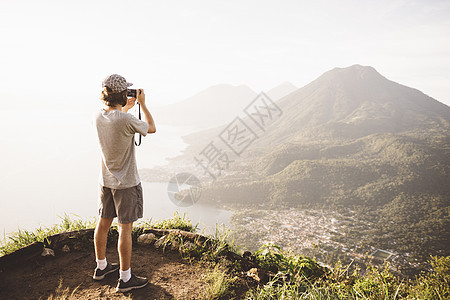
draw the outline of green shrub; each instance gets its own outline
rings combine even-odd
[[[290,254],[283,252],[279,246],[270,243],[264,245],[254,253],[256,262],[262,267],[276,273],[279,272],[289,274],[290,277],[303,277],[313,281],[319,278],[325,274],[326,269],[318,264],[317,262],[312,259],[302,255]]]

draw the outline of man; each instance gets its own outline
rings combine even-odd
[[[99,221],[95,229],[94,240],[97,266],[92,279],[101,280],[108,274],[119,270],[119,265],[106,262],[106,248],[108,231],[114,218],[118,217],[118,227],[119,231],[118,248],[120,263],[120,277],[115,291],[124,292],[138,288],[144,287],[148,282],[147,278],[135,276],[131,273],[132,231],[132,223],[143,216],[143,198],[142,189],[136,165],[134,138],[136,132],[144,136],[148,133],[156,133],[156,128],[153,119],[145,103],[145,95],[142,89],[137,90],[137,98],[127,98],[127,88],[133,84],[128,82],[123,77],[117,74],[112,74],[104,79],[103,84],[102,99],[105,106],[95,117],[95,124],[102,156],[102,166],[99,180],[100,184]],[[126,112],[134,106],[136,99],[139,103],[145,118],[145,122]]]

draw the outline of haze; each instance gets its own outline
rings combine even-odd
[[[246,84],[256,91],[266,90],[286,80],[300,87],[332,68],[357,64],[374,66],[380,72],[392,80],[414,87],[445,103],[450,105],[450,62],[448,56],[450,52],[450,3],[446,1],[199,1],[192,2],[178,1],[0,1],[1,42],[0,77],[3,97],[18,99],[31,95],[44,105],[54,105],[55,101],[68,103],[77,99],[78,108],[83,110],[97,98],[101,80],[111,72],[123,74],[137,86],[147,88],[154,105],[161,105],[182,100],[207,87],[219,83]],[[44,102],[43,95],[49,98],[48,88],[53,90],[53,97]]]
[[[181,101],[213,85],[219,84],[246,85],[255,92],[266,91],[286,81],[300,88],[331,68],[358,64],[372,66],[391,80],[413,87],[446,104],[450,105],[450,38],[450,3],[446,1],[317,1],[313,2],[299,1],[81,1],[72,2],[54,1],[0,1],[0,77],[2,106],[0,124],[1,207],[0,218],[4,220],[0,229],[56,220],[44,220],[39,215],[51,211],[50,215],[55,216],[65,211],[83,214],[86,207],[95,215],[97,179],[99,160],[91,119],[92,114],[100,106],[99,95],[102,78],[111,73],[121,73],[138,88],[145,88],[150,108]],[[188,128],[159,127],[159,134],[146,139],[138,155],[139,167],[149,167],[163,162],[166,156],[174,155],[184,147],[179,136]]]

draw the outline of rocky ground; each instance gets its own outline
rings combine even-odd
[[[126,293],[116,293],[115,289],[118,277],[118,273],[109,274],[103,281],[93,281],[92,276],[96,265],[94,251],[87,249],[65,253],[59,253],[54,257],[40,257],[28,262],[24,265],[0,272],[0,299],[47,299],[62,298],[73,295],[69,298],[81,299],[199,299],[207,283],[202,279],[209,270],[203,265],[197,262],[189,262],[180,258],[179,253],[169,251],[163,252],[153,247],[133,245],[132,272],[137,275],[149,277],[149,284],[144,288]],[[118,262],[117,250],[112,246],[107,248],[107,259],[111,262]]]

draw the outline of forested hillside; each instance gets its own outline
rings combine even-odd
[[[347,68],[337,68],[327,72],[306,86],[291,93],[275,103],[283,113],[261,132],[257,132],[259,137],[238,157],[230,151],[226,152],[234,160],[225,174],[213,182],[205,183],[200,201],[237,208],[250,208],[255,207],[272,210],[281,208],[310,209],[326,209],[331,212],[350,211],[356,222],[360,221],[366,225],[351,229],[348,224],[339,229],[343,234],[334,236],[339,243],[358,244],[362,251],[377,248],[388,249],[393,252],[407,254],[424,262],[431,254],[449,255],[450,217],[450,108],[417,90],[388,80],[371,67],[355,65]],[[187,158],[197,153],[225,128],[220,127],[186,137],[190,145],[183,157]],[[245,123],[252,124],[250,118],[245,118]]]

